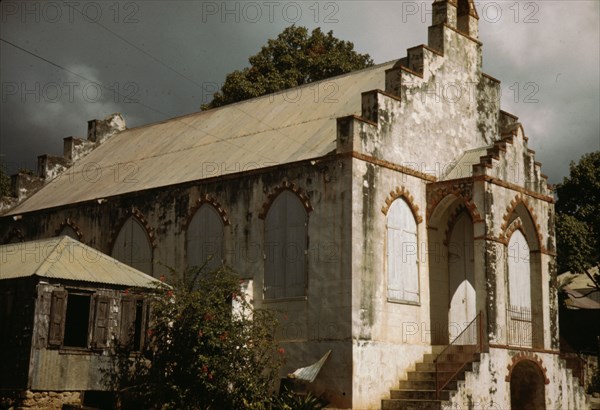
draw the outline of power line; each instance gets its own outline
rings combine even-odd
[[[221,138],[218,136],[196,127],[183,121],[179,118],[173,118],[170,115],[143,103],[136,101],[136,103],[168,118],[181,122],[186,126],[214,138],[218,141],[224,142],[234,147],[259,156],[276,164],[276,161],[261,153],[250,150],[245,147],[236,144],[229,140]],[[94,83],[98,85],[102,88],[112,92],[119,96],[121,96],[117,91],[98,82],[90,79],[49,60],[10,41],[0,38],[1,41],[51,65],[67,72],[91,83]]]
[[[191,78],[181,73],[177,70],[161,60],[125,38],[117,33],[109,29],[109,28],[97,21],[92,21],[97,25],[114,36],[142,53],[169,70],[195,85],[203,89],[203,85],[198,83]],[[290,140],[312,152],[317,152],[316,150],[282,132],[260,118],[253,115],[243,110],[236,106],[232,106],[237,110],[259,122],[266,125],[273,130],[287,139]],[[74,5],[69,2],[63,1],[66,6],[70,7],[85,19],[89,19],[83,12],[77,9]]]

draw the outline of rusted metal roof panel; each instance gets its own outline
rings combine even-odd
[[[0,280],[21,278],[35,275],[40,277],[116,285],[131,287],[142,287],[149,288],[158,285],[160,281],[112,258],[67,236],[62,236],[42,240],[9,244],[0,246]]]
[[[211,110],[171,119],[164,122],[126,130],[112,137],[57,178],[48,183],[36,193],[8,213],[13,215],[73,203],[109,197],[135,191],[160,187],[324,156],[336,149],[336,118],[361,113],[361,92],[385,88],[385,71],[393,66],[395,61],[273,94]]]

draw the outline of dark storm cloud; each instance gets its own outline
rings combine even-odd
[[[86,121],[116,112],[123,113],[129,128],[196,111],[222,83],[227,72],[247,66],[247,58],[291,23],[333,31],[337,37],[352,41],[358,51],[370,53],[377,63],[403,57],[407,48],[427,41],[427,28],[431,20],[431,5],[429,1],[407,1],[235,2],[187,1],[1,2],[1,37],[66,69],[61,69],[2,42],[0,46],[2,91],[0,151],[3,161],[12,164],[11,172],[20,167],[34,167],[37,154],[62,152],[62,137],[86,135]],[[568,172],[568,162],[587,152],[600,149],[598,114],[599,108],[598,1],[479,2],[481,40],[484,44],[484,70],[502,81],[503,109],[519,116],[546,174],[556,183]],[[97,84],[116,90],[116,94]]]

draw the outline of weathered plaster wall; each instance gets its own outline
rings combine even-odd
[[[481,44],[447,27],[441,27],[439,32],[429,37],[441,36],[443,51],[422,47],[409,49],[407,68],[398,67],[388,71],[386,91],[390,95],[382,93],[363,93],[363,117],[376,123],[376,132],[361,140],[360,151],[364,153],[440,177],[464,150],[488,145],[498,137],[499,95],[499,83],[481,73]],[[411,60],[418,60],[418,64]]]
[[[458,392],[442,407],[449,410],[454,409],[472,410],[479,409],[495,409],[499,410],[510,409],[511,403],[510,382],[506,380],[509,375],[509,368],[521,357],[538,362],[545,370],[544,374],[548,381],[545,387],[546,408],[556,410],[584,409],[589,408],[583,388],[579,384],[576,378],[572,376],[571,370],[566,368],[563,360],[556,354],[525,352],[502,349],[490,349],[489,353],[482,354],[480,362],[474,364],[473,372],[467,372],[465,380],[458,383]]]
[[[279,312],[282,325],[278,335],[286,351],[286,365],[281,375],[315,362],[331,348],[332,353],[313,386],[341,407],[350,407],[352,394],[351,349],[351,220],[352,216],[351,193],[351,159],[337,156],[331,159],[293,164],[222,179],[216,178],[201,182],[184,184],[150,191],[146,191],[22,215],[20,219],[0,218],[0,238],[7,240],[15,230],[21,233],[25,240],[56,236],[66,221],[81,233],[83,242],[107,254],[111,253],[112,244],[122,223],[132,214],[141,215],[153,247],[154,264],[152,274],[156,277],[169,272],[167,267],[172,267],[179,271],[185,269],[186,227],[199,201],[207,198],[221,208],[228,222],[224,232],[224,261],[244,278],[254,280],[254,300],[256,307],[264,306]],[[263,302],[264,238],[264,211],[275,193],[282,189],[296,190],[307,198],[313,210],[309,212],[307,265],[308,288],[306,298]],[[39,360],[56,360],[53,352],[45,353]]]
[[[480,185],[485,191],[485,195],[475,196],[475,204],[480,211],[485,214],[486,227],[485,238],[487,279],[490,299],[487,307],[490,317],[488,329],[490,342],[505,345],[507,341],[506,322],[506,307],[509,302],[507,260],[510,255],[529,260],[534,274],[532,280],[532,303],[538,315],[534,320],[542,339],[536,347],[548,349],[558,349],[558,303],[556,289],[554,221],[554,209],[553,200],[544,176],[540,173],[540,164],[535,162],[534,153],[527,148],[527,141],[522,132],[522,127],[516,127],[513,134],[496,143],[493,149],[488,150],[488,157],[474,167],[475,178],[483,181]],[[531,252],[526,256],[523,249],[508,249],[509,241],[512,234],[517,229],[521,230],[525,236]]]
[[[353,408],[379,408],[381,398],[385,397],[389,392],[423,354],[430,351],[429,294],[429,280],[426,250],[426,231],[424,219],[425,199],[425,181],[378,165],[355,159],[353,163],[353,182],[354,191],[352,227],[352,273],[352,290],[353,390]],[[385,212],[394,200],[406,200],[417,207],[416,212],[420,221],[417,225],[417,234],[419,262],[419,290],[420,300],[418,304],[404,303],[388,301],[387,294],[386,252],[387,220]]]

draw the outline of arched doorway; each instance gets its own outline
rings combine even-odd
[[[448,245],[449,302],[448,325],[450,343],[459,335],[476,316],[476,295],[475,286],[474,263],[473,223],[468,213],[464,209],[457,217],[453,226]]]
[[[511,410],[545,410],[545,378],[541,370],[537,364],[529,360],[522,360],[516,364],[512,370],[510,382]]]

